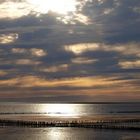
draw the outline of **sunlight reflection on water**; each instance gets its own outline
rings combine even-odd
[[[12,128],[12,130],[9,126],[9,128],[6,128],[0,129],[0,139],[3,140],[3,139],[8,140],[139,140],[140,134],[136,131],[124,131],[100,130],[91,129],[77,128]]]
[[[77,109],[79,110],[77,113],[76,107],[75,109],[75,105],[67,104],[49,104],[47,105],[41,106],[40,110],[42,111],[40,112],[44,112],[49,116],[63,116],[61,117],[65,116],[68,117],[66,116],[71,116],[75,117],[79,114],[76,114],[80,111],[80,108]]]

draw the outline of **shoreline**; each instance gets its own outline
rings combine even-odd
[[[56,120],[80,120],[95,121],[102,121],[100,120],[104,121],[111,120],[111,121],[116,120],[140,120],[140,115],[102,115],[86,116],[81,116],[77,115],[73,116],[66,116],[60,115],[56,116],[48,115],[36,114],[38,115],[30,114],[31,115],[27,114],[2,114],[4,115],[0,115],[0,120],[3,119],[19,120],[28,121],[33,121],[31,120],[37,121],[41,121]]]

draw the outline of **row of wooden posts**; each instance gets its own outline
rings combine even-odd
[[[6,126],[10,126],[27,127],[38,127],[36,128],[41,127],[77,127],[90,128],[107,129],[127,129],[136,130],[140,130],[140,124],[140,120],[134,120],[136,119],[132,120],[133,119],[129,120],[127,120],[121,121],[123,120],[105,121],[99,121],[95,122],[91,121],[76,121],[78,120],[74,121],[29,121],[15,120],[11,120],[1,119],[0,122],[0,126],[2,127]],[[139,125],[135,125],[135,124],[139,124]]]

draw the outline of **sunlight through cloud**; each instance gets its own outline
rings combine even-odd
[[[73,58],[71,59],[72,63],[79,64],[89,64],[94,63],[98,61],[97,59],[92,59],[84,57],[75,57],[77,58]]]
[[[1,34],[0,37],[0,44],[7,44],[15,42],[18,38],[18,34],[14,33],[9,33],[11,34]]]
[[[34,7],[35,11],[37,11],[41,13],[48,13],[50,11],[55,12],[61,14],[67,14],[68,12],[72,12],[76,11],[76,7],[77,3],[76,0],[40,0],[42,1],[36,0],[27,0],[27,2],[28,2]]]
[[[30,50],[32,55],[37,57],[41,57],[47,55],[47,54],[44,50],[35,48],[33,48]]]
[[[64,46],[64,49],[69,52],[73,52],[74,54],[79,55],[87,51],[94,51],[99,49],[100,47],[100,45],[96,43],[80,43],[82,44],[77,44]]]
[[[119,66],[120,66],[124,69],[136,68],[140,68],[140,60],[135,60],[137,61],[121,61],[119,62]]]
[[[28,5],[24,2],[18,2],[6,1],[0,4],[0,9],[1,15],[0,13],[0,18],[8,18],[13,19],[20,18],[20,17],[28,15],[30,12],[30,10],[29,5]]]
[[[37,17],[43,14],[55,13],[56,19],[66,24],[70,23],[72,24],[76,24],[76,22],[79,22],[87,25],[90,24],[90,19],[85,15],[81,13],[82,9],[82,6],[83,8],[87,1],[88,0],[83,0],[82,2],[77,0],[38,0],[25,0],[21,1],[6,1],[1,3],[0,6],[0,12],[1,10],[0,19],[8,18],[11,19],[17,19],[25,16],[32,15],[33,15]]]

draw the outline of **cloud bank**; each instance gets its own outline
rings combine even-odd
[[[39,3],[39,7],[35,7],[34,1],[26,0],[1,0],[0,3],[0,80],[0,95],[1,101],[27,101],[34,102],[65,101],[73,102],[78,101],[96,101],[140,101],[140,90],[139,86],[140,82],[140,30],[139,26],[140,22],[140,0],[93,0],[69,0],[70,6],[68,12],[64,9],[57,7],[57,2],[49,7],[42,7],[43,2]]]

